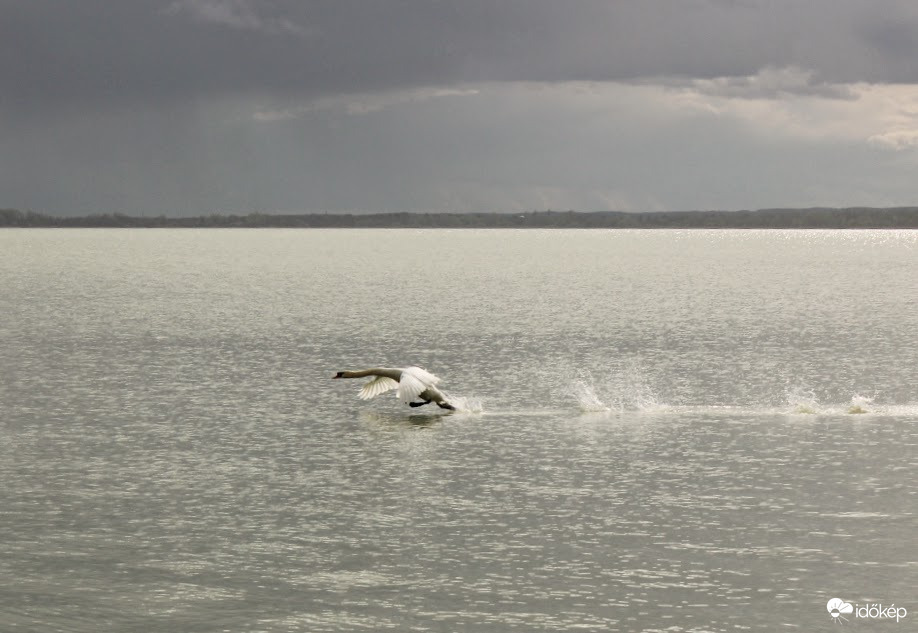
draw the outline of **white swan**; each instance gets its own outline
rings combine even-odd
[[[454,410],[456,409],[442,392],[437,389],[435,385],[441,381],[438,377],[419,367],[413,366],[405,368],[373,368],[355,371],[340,371],[332,378],[358,378],[370,376],[376,377],[364,385],[358,395],[362,399],[367,400],[393,389],[397,389],[397,397],[403,402],[412,407],[419,407],[433,402],[443,409]],[[421,402],[415,402],[415,398],[420,398]]]

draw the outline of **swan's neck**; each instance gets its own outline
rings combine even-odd
[[[400,380],[402,369],[386,368],[372,368],[363,370],[347,371],[341,372],[341,378],[360,378],[370,376],[382,376],[390,378],[397,381]]]

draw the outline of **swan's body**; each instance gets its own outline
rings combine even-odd
[[[438,377],[419,367],[413,366],[405,368],[373,368],[355,371],[340,371],[332,378],[357,378],[373,376],[373,380],[366,383],[358,394],[359,398],[367,400],[397,388],[397,397],[403,402],[412,407],[422,406],[433,402],[442,408],[452,410],[456,409],[436,386],[441,381]]]

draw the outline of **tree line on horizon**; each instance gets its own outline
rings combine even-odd
[[[246,215],[218,214],[185,217],[153,216],[132,216],[119,213],[64,217],[13,209],[0,209],[0,227],[117,228],[837,228],[918,228],[918,207],[871,208],[867,207],[845,208],[767,209],[749,211],[588,212],[566,211],[534,211],[522,213],[411,213],[405,212],[369,214],[281,214],[251,213]]]

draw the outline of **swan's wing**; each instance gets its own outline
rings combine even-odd
[[[407,374],[413,376],[427,386],[433,386],[440,382],[439,378],[421,367],[412,366],[402,370],[402,377]]]
[[[384,376],[378,376],[365,384],[362,388],[358,395],[359,399],[368,400],[377,396],[390,390],[399,388],[400,383],[390,377]]]
[[[432,374],[418,367],[410,367],[403,370],[398,386],[398,398],[405,403],[409,403],[419,396],[423,391],[439,382],[439,378]]]
[[[402,377],[398,385],[398,390],[397,394],[399,399],[404,403],[408,403],[414,400],[421,393],[426,390],[427,386],[416,377],[407,373],[403,373]]]

